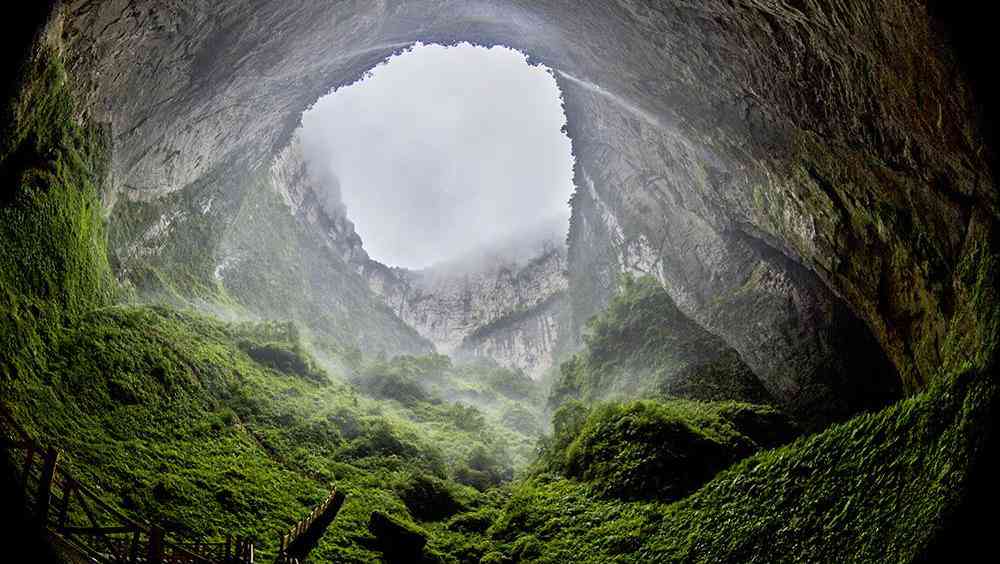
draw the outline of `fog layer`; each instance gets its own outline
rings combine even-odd
[[[371,256],[391,265],[420,268],[461,256],[483,246],[554,221],[568,222],[573,163],[558,86],[547,68],[528,65],[525,55],[507,48],[482,48],[466,44],[450,47],[419,44],[374,69],[365,79],[322,98],[303,117],[303,140],[310,169],[322,182],[331,206],[342,199]]]

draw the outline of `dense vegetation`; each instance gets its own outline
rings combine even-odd
[[[99,127],[79,124],[74,118],[72,101],[67,90],[65,73],[57,58],[41,54],[26,70],[20,95],[5,106],[0,129],[2,140],[0,147],[0,289],[0,368],[8,377],[33,373],[45,360],[44,350],[64,323],[94,307],[109,303],[115,290],[107,258],[98,189],[106,166],[106,135]]]
[[[0,224],[0,320],[4,342],[0,348],[3,399],[32,434],[64,451],[64,464],[139,519],[163,523],[178,533],[209,535],[227,532],[254,536],[265,553],[277,541],[277,532],[302,516],[336,483],[349,492],[348,503],[316,554],[321,559],[368,562],[378,553],[362,546],[370,513],[377,509],[409,521],[408,505],[422,518],[443,518],[446,513],[420,511],[445,494],[453,511],[476,506],[481,493],[455,481],[456,476],[483,488],[511,475],[513,466],[531,454],[533,438],[498,426],[494,415],[440,400],[431,389],[410,404],[369,399],[345,381],[354,366],[363,374],[397,370],[412,359],[367,362],[349,346],[324,348],[348,353],[330,360],[327,371],[306,352],[299,332],[290,324],[228,324],[166,308],[114,306],[117,290],[108,262],[99,193],[106,153],[102,129],[87,125],[75,113],[59,58],[47,49],[39,52],[24,76],[22,94],[8,106],[0,168],[5,181]],[[487,384],[477,385],[476,368],[443,367],[435,358],[407,377],[428,377],[441,367],[451,379],[469,377],[465,392],[500,399],[520,382],[515,374],[496,380],[496,368],[485,369]]]
[[[567,399],[574,398],[590,401],[612,398],[657,397],[683,397],[702,400],[730,400],[766,403],[773,400],[756,377],[733,350],[716,337],[697,326],[679,311],[671,298],[659,283],[651,277],[636,278],[626,275],[621,278],[618,292],[605,310],[588,321],[584,337],[585,349],[561,365],[550,399],[552,408]]]
[[[287,324],[232,325],[165,308],[113,307],[87,314],[66,330],[52,356],[58,360],[41,380],[17,380],[11,390],[19,418],[45,440],[66,450],[68,465],[110,494],[111,501],[184,534],[211,535],[231,531],[257,538],[261,550],[273,549],[277,532],[308,512],[334,483],[349,493],[346,505],[316,555],[339,561],[371,561],[372,552],[358,544],[373,509],[405,519],[440,520],[479,503],[479,491],[458,481],[485,488],[513,475],[513,465],[529,456],[534,439],[500,427],[493,417],[470,406],[447,403],[424,391],[417,400],[383,385],[383,389],[405,401],[372,399],[344,380],[332,379],[315,364]],[[362,366],[358,379],[385,371],[403,372],[413,363],[433,368],[438,359],[405,358]]]
[[[621,404],[602,404],[591,409],[577,402],[566,403],[555,413],[555,436],[547,440],[540,459],[542,468],[590,483],[597,493],[627,499],[675,500],[685,496],[726,467],[762,448],[771,448],[790,441],[796,434],[796,427],[788,418],[772,408],[731,402],[709,403],[680,400],[661,402],[642,400]]]

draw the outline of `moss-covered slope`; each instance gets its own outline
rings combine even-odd
[[[969,371],[935,385],[931,390],[874,414],[864,415],[793,444],[753,456],[722,473],[692,495],[674,504],[639,502],[630,503],[598,498],[590,486],[567,479],[542,476],[519,484],[488,534],[499,543],[500,553],[508,557],[530,545],[532,562],[916,562],[929,557],[932,546],[936,555],[962,560],[962,545],[948,545],[944,552],[935,542],[958,520],[972,498],[995,490],[969,489],[977,472],[985,468],[989,451],[996,446],[991,428],[996,416],[997,388],[990,375]]]
[[[550,400],[553,407],[568,398],[595,401],[610,398],[632,398],[640,396],[670,396],[706,400],[733,400],[759,403],[774,402],[773,398],[732,348],[700,327],[680,312],[669,295],[656,280],[650,277],[635,278],[623,275],[617,294],[607,308],[588,322],[584,350],[562,364]]]
[[[163,524],[181,535],[214,536],[232,532],[256,538],[258,550],[270,555],[280,532],[322,500],[333,483],[349,494],[347,503],[315,554],[325,561],[366,562],[375,557],[365,541],[368,516],[376,509],[405,520],[440,521],[456,511],[480,504],[478,491],[458,483],[478,474],[497,476],[483,487],[511,477],[513,464],[530,452],[531,438],[499,427],[497,420],[472,407],[447,403],[428,392],[404,402],[373,399],[343,380],[322,371],[285,324],[233,325],[170,309],[113,307],[91,312],[66,328],[51,351],[52,361],[38,378],[18,378],[5,384],[5,396],[19,421],[46,444],[59,445],[67,467],[106,494],[108,501],[140,518]],[[447,494],[449,511],[424,510],[440,501]],[[282,362],[275,363],[273,351],[281,351]],[[364,375],[379,368],[361,368]]]

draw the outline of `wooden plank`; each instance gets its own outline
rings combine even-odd
[[[68,520],[68,513],[70,501],[74,489],[72,486],[72,478],[66,477],[66,478],[63,490],[63,494],[58,522],[58,530],[65,530]]]
[[[163,552],[164,530],[158,527],[153,527],[149,533],[149,540],[146,561],[149,564],[163,564]]]
[[[147,533],[149,528],[136,522],[118,510],[102,500],[97,494],[82,484],[77,483],[77,488],[78,492],[87,497],[97,506],[110,514],[121,522],[142,530]]]
[[[129,564],[136,564],[139,560],[141,535],[141,531],[136,528],[133,532],[131,540],[131,544],[129,554]]]
[[[92,526],[96,527],[100,525],[99,524],[94,512],[90,506],[85,496],[79,495],[77,497],[79,504],[84,511],[88,518]],[[74,486],[78,486],[77,485],[74,481]]]
[[[47,525],[51,495],[52,485],[58,463],[59,454],[55,449],[49,448],[46,453],[43,464],[42,476],[37,493],[37,518],[39,523],[43,528]]]

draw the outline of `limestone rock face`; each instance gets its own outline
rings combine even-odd
[[[225,226],[252,185],[234,180],[250,170],[266,171],[289,142],[302,110],[333,87],[354,81],[374,64],[411,41],[501,43],[520,49],[554,69],[564,94],[579,179],[568,248],[568,296],[574,328],[600,305],[619,271],[640,270],[656,275],[684,313],[735,349],[774,395],[789,405],[807,406],[838,399],[847,413],[893,393],[889,381],[912,392],[969,357],[982,366],[992,358],[992,283],[985,259],[996,251],[997,200],[992,167],[995,156],[977,101],[956,61],[947,36],[924,3],[896,0],[872,2],[766,2],[613,0],[469,2],[464,0],[191,2],[165,3],[153,0],[68,1],[66,34],[73,75],[96,117],[111,123],[115,133],[114,178],[107,200],[160,206],[129,229],[135,240],[182,208],[170,202],[213,198],[209,224]],[[423,318],[455,344],[455,337],[430,307]],[[318,229],[348,229],[332,218],[314,223]],[[188,206],[185,217],[198,217],[200,207]],[[157,256],[170,252],[169,246],[150,247]],[[462,295],[448,285],[440,296]],[[184,226],[171,220],[167,232]]]
[[[445,265],[421,271],[389,269],[378,263],[370,263],[364,270],[374,291],[380,295],[399,317],[436,345],[439,352],[461,358],[478,357],[490,358],[506,367],[523,370],[536,379],[553,364],[555,350],[563,330],[567,285],[565,248],[559,243],[550,242],[536,256],[519,260],[502,255],[492,254],[463,263]]]

